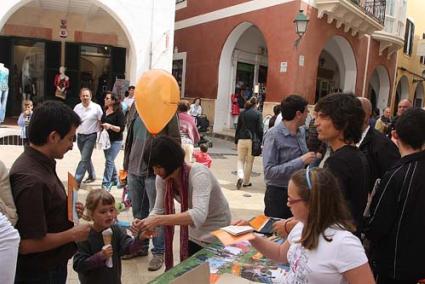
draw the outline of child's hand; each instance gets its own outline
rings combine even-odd
[[[145,230],[143,231],[139,231],[137,235],[137,236],[140,240],[149,239],[156,237],[158,235],[156,231]]]
[[[109,258],[112,257],[113,253],[112,245],[104,245],[102,249],[102,253],[105,258]]]

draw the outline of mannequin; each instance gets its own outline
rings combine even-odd
[[[55,77],[54,84],[56,88],[55,92],[55,96],[63,100],[65,100],[67,91],[68,91],[70,82],[69,83],[69,78],[66,74],[65,76],[65,67],[61,66],[59,69],[59,75],[58,73]]]
[[[4,122],[6,111],[6,107],[9,89],[8,84],[9,70],[5,67],[3,63],[0,63],[0,123]]]
[[[23,62],[22,67],[22,88],[23,96],[22,100],[32,100],[32,97],[36,95],[35,90],[35,85],[33,79],[31,78],[30,65],[30,61],[28,57],[26,57]]]

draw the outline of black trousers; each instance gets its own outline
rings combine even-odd
[[[276,187],[278,186],[266,185],[266,192],[264,198],[265,208],[264,213],[266,216],[273,217],[282,218],[286,219],[292,217],[292,213],[287,205],[287,200],[288,196],[287,187]]]

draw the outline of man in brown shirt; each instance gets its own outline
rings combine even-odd
[[[61,102],[48,101],[39,106],[34,112],[29,127],[29,140],[30,144],[14,163],[10,172],[10,181],[19,219],[16,225],[21,237],[15,283],[65,283],[67,275],[67,262],[72,257],[76,250],[75,242],[86,240],[90,229],[89,224],[73,226],[67,217],[67,206],[66,193],[62,183],[57,176],[55,168],[56,164],[55,159],[62,159],[65,153],[72,149],[73,141],[76,129],[80,123],[79,117],[68,107]],[[83,205],[79,204],[77,210],[81,213]]]

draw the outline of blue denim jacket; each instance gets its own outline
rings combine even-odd
[[[304,127],[300,127],[296,135],[295,136],[291,135],[289,131],[286,127],[283,122],[282,122],[269,129],[264,138],[263,155],[263,162],[265,181],[266,184],[280,187],[287,187],[291,175],[298,170],[304,168],[304,163],[300,157],[304,154],[308,152]]]

